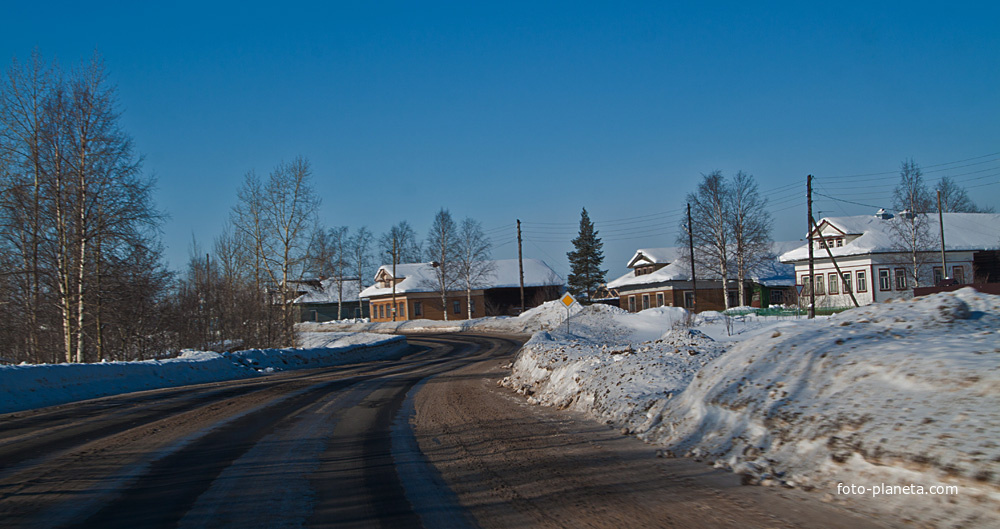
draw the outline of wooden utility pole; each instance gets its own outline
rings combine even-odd
[[[398,258],[397,257],[397,241],[395,235],[393,238],[393,246],[392,255],[393,261],[392,294],[392,320],[394,323],[397,319],[396,284],[396,266]],[[447,311],[446,306],[444,311]]]
[[[696,272],[693,239],[693,229],[690,202],[687,205],[687,229],[689,237],[689,248],[691,259],[692,296],[692,312],[697,312],[697,301]]]
[[[809,284],[809,301],[808,318],[811,319],[815,317],[815,297],[814,258],[813,235],[814,227],[812,221],[813,217],[812,212],[812,175],[807,175],[807,203],[808,217],[807,221],[808,227],[808,266],[809,274],[808,278]]]
[[[517,233],[518,253],[520,288],[521,313],[525,312],[524,278],[522,251],[521,220],[517,219]]]
[[[945,242],[943,218],[943,212],[941,204],[941,191],[937,190],[937,201],[939,217],[939,222],[941,245],[942,279],[948,278],[946,259]]]

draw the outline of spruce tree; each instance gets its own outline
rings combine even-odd
[[[603,259],[602,243],[597,234],[585,208],[582,209],[578,238],[572,240],[575,250],[567,253],[571,268],[571,272],[568,278],[569,291],[579,298],[584,296],[587,302],[591,301],[594,293],[604,282],[604,278],[607,270],[600,270]]]

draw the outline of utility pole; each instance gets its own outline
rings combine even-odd
[[[939,222],[941,245],[942,279],[948,278],[946,259],[945,240],[943,218],[943,213],[941,203],[941,191],[937,190],[937,201],[939,217]]]
[[[393,238],[393,245],[392,256],[393,260],[392,295],[392,320],[394,323],[397,319],[396,285],[396,275],[397,253],[397,241],[395,235]]]
[[[690,202],[687,205],[687,229],[689,237],[689,248],[691,259],[692,296],[692,312],[697,312],[697,296],[695,258],[693,240],[693,229]]]
[[[807,221],[808,229],[808,265],[809,275],[808,279],[809,283],[809,301],[808,318],[812,320],[815,316],[815,293],[814,262],[813,231],[814,227],[812,221],[812,175],[807,175],[807,201],[808,217]]]
[[[518,253],[520,288],[521,313],[525,312],[524,278],[522,251],[521,220],[517,219],[517,233]]]

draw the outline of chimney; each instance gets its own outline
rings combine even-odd
[[[883,220],[887,220],[893,218],[893,215],[885,210],[884,208],[880,208],[875,214],[875,217]]]

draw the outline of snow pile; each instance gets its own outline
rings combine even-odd
[[[96,364],[53,364],[0,366],[0,413],[5,413],[136,391],[254,377],[284,370],[332,366],[371,360],[397,358],[407,349],[405,338],[371,334],[363,335],[340,333],[304,333],[299,337],[305,347],[285,349],[258,349],[227,353],[184,351],[179,358],[133,362],[108,362]]]
[[[822,493],[825,499],[924,525],[947,527],[1000,527],[1000,298],[966,289],[904,301],[867,306],[822,319],[771,320],[751,315],[737,320],[717,313],[703,313],[692,319],[674,309],[652,309],[633,314],[590,307],[573,317],[573,336],[563,329],[536,333],[522,350],[503,384],[528,396],[530,402],[583,411],[650,442],[664,445],[663,454],[695,457],[745,475],[746,482],[797,487]],[[935,486],[958,486],[957,493],[930,494]],[[838,485],[868,488],[865,494],[853,494]],[[882,494],[873,495],[873,486],[882,486]],[[682,327],[693,319],[695,327]]]
[[[607,422],[629,429],[639,428],[647,421],[646,410],[660,402],[668,400],[684,388],[699,369],[724,351],[724,347],[701,332],[680,327],[689,314],[684,309],[663,307],[630,314],[621,309],[602,305],[584,307],[571,318],[569,335],[563,325],[558,330],[538,332],[524,345],[515,362],[511,376],[500,383],[530,397],[529,402],[589,412]]]
[[[748,480],[815,488],[845,501],[860,502],[862,508],[889,510],[894,516],[946,526],[980,525],[989,526],[1000,523],[1000,351],[1000,298],[967,289],[907,301],[861,307],[822,321],[804,322],[759,335],[734,346],[729,352],[704,368],[680,396],[649,409],[650,423],[641,429],[640,437],[667,445],[677,453],[715,460],[716,464],[748,475]],[[837,483],[870,487],[876,485],[959,486],[959,494],[871,496],[839,495]]]

